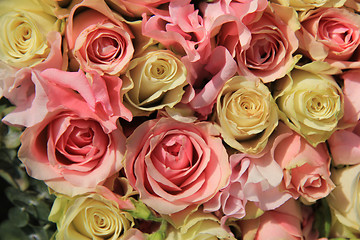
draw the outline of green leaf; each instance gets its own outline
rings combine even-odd
[[[47,218],[50,211],[50,209],[49,205],[36,196],[35,197],[36,192],[31,192],[29,191],[23,192],[20,190],[12,187],[8,187],[5,191],[6,194],[8,198],[14,205],[24,209],[25,211],[34,217],[39,220],[47,221]]]
[[[26,234],[23,232],[21,228],[19,228],[13,224],[12,223],[12,222],[8,220],[3,222],[0,225],[0,240],[23,240],[28,239]]]
[[[51,237],[47,231],[47,229],[43,227],[37,227],[33,226],[32,228],[33,232],[32,233],[28,235],[29,239],[34,240],[49,240]]]
[[[30,184],[33,189],[38,193],[38,197],[42,199],[46,199],[51,201],[52,203],[55,199],[55,195],[52,195],[49,193],[48,186],[42,181],[31,178],[30,179]]]
[[[48,222],[48,217],[50,213],[50,208],[48,204],[41,200],[38,200],[34,205],[36,211],[36,215],[37,219],[43,221]]]
[[[14,207],[12,208],[10,208],[8,212],[9,221],[15,225],[16,226],[21,228],[27,225],[29,221],[29,215],[25,210],[24,208]]]
[[[5,144],[6,148],[12,149],[13,148],[18,148],[16,147],[20,146],[20,136],[22,132],[19,128],[13,127],[9,126],[11,127],[8,127],[8,130],[6,134],[3,139],[3,143]]]
[[[2,177],[6,182],[7,180],[7,183],[11,185],[15,188],[18,188],[19,187],[16,181],[13,177],[13,175],[8,172],[4,170],[0,169],[0,177]]]
[[[37,200],[36,196],[33,196],[32,194],[25,192],[22,191],[13,187],[9,187],[5,189],[5,193],[8,199],[15,205],[21,207],[33,206],[36,202]]]
[[[147,235],[147,240],[164,240],[166,238],[167,222],[164,220],[162,220],[161,224],[158,230],[158,231],[155,232]]]
[[[147,220],[156,221],[161,221],[161,218],[158,218],[154,216],[150,210],[144,203],[140,201],[136,201],[135,199],[131,199],[132,202],[135,207],[135,210],[128,210],[129,213],[135,218]]]
[[[319,237],[323,237],[328,238],[330,233],[331,223],[331,214],[330,209],[326,200],[324,199],[320,199],[314,206],[316,209],[315,214],[315,218],[314,227],[318,230],[319,234]]]

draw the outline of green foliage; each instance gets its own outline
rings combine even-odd
[[[164,240],[166,238],[167,222],[164,220],[162,220],[161,224],[158,230],[155,232],[147,235],[147,240]]]
[[[134,210],[128,210],[128,211],[134,218],[158,222],[162,222],[162,218],[154,216],[154,215],[152,212],[143,202],[135,200],[136,199],[131,199],[132,202],[135,208]]]
[[[313,206],[315,211],[315,218],[314,227],[318,230],[320,238],[321,237],[323,237],[328,238],[330,233],[331,227],[331,216],[330,209],[325,199],[321,199]]]
[[[6,125],[0,122],[0,177],[4,179],[4,189],[2,189],[8,201],[9,208],[7,212],[7,217],[0,224],[0,240],[46,240],[50,239],[56,229],[55,224],[48,221],[48,217],[51,207],[55,197],[49,194],[47,186],[41,181],[36,180],[28,176],[24,166],[17,157],[17,153],[20,142],[19,138],[22,132],[20,128],[6,126]],[[0,101],[0,116],[3,117],[13,108],[6,106],[10,105],[2,99]]]

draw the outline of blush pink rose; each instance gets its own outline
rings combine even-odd
[[[265,239],[270,240],[277,240],[281,239],[292,240],[304,240],[302,229],[302,215],[300,207],[298,203],[291,199],[276,209],[271,211],[267,211],[262,215],[259,218],[250,220],[240,221],[240,226],[244,239],[248,239],[261,240]],[[254,235],[251,239],[247,236],[251,236]]]
[[[283,21],[275,10],[280,11],[294,11],[291,9],[282,9],[283,7],[273,4],[268,6],[265,11],[257,13],[259,16],[248,22],[246,26],[251,33],[251,38],[249,44],[243,46],[239,43],[236,50],[236,58],[238,65],[238,70],[239,74],[251,79],[259,78],[265,83],[274,81],[282,77],[291,70],[297,61],[297,57],[293,56],[298,47],[298,41],[293,30],[288,23]],[[290,25],[296,25],[296,22],[295,22]]]
[[[319,239],[319,234],[318,230],[314,227],[315,219],[315,213],[316,209],[311,207],[312,206],[301,205],[302,221],[302,223],[301,223],[303,235],[305,240],[326,240],[326,238],[323,239]]]
[[[51,188],[57,192],[71,196],[94,190],[97,185],[102,183],[109,177],[121,169],[121,161],[124,152],[125,138],[118,128],[107,134],[100,123],[93,119],[87,119],[72,112],[65,111],[58,113],[50,114],[43,121],[36,125],[25,130],[21,138],[21,147],[19,151],[19,158],[24,164],[30,176],[43,181]]]
[[[282,169],[280,167],[273,159],[270,152],[266,153],[267,154],[259,155],[236,154],[230,155],[230,164],[232,171],[229,182],[226,187],[222,189],[209,201],[204,204],[204,211],[209,212],[214,212],[220,210],[222,216],[221,221],[223,224],[229,217],[240,219],[246,216],[245,206],[248,201],[254,202],[257,206],[263,210],[270,210],[279,207],[291,197],[289,194],[280,191],[279,186],[283,177]]]
[[[171,214],[182,210],[191,205],[198,204],[205,202],[214,196],[220,189],[224,187],[231,173],[226,150],[223,145],[218,132],[212,124],[206,122],[196,123],[185,123],[166,118],[161,119],[151,120],[145,122],[137,128],[127,140],[127,150],[124,164],[125,172],[129,182],[140,195],[141,200],[156,211],[162,214]]]
[[[213,198],[203,204],[203,208],[204,212],[216,212],[220,211],[221,221],[222,224],[225,224],[226,220],[230,217],[240,219],[246,215],[245,208],[247,201],[244,190],[243,189],[247,179],[247,171],[251,162],[246,160],[248,160],[247,158],[240,162],[236,162],[236,158],[230,159],[230,164],[232,171],[229,181],[225,188],[221,189]]]
[[[150,10],[149,9],[153,8],[157,8],[159,5],[170,2],[172,0],[110,0],[106,2],[118,11],[123,15],[129,16],[132,17],[140,17],[144,13],[150,14]]]
[[[116,77],[101,77],[96,74],[91,77],[91,86],[89,80],[83,72],[65,72],[55,69],[48,69],[40,73],[41,78],[46,81],[46,93],[48,100],[47,106],[48,112],[42,121],[33,126],[26,128],[21,138],[22,145],[19,150],[19,158],[24,164],[30,176],[43,181],[57,192],[69,195],[75,195],[94,190],[97,185],[103,183],[107,178],[120,170],[122,166],[121,160],[125,151],[125,137],[117,126],[117,118],[122,117],[131,120],[131,114],[120,102],[121,81]]]
[[[359,47],[360,41],[360,16],[344,8],[320,8],[315,10],[311,10],[301,19],[300,19],[302,27],[298,34],[300,44],[299,48],[313,60],[326,61],[336,67],[341,69],[348,68],[356,68],[360,67]]]
[[[336,131],[332,135],[328,140],[328,142],[334,165],[353,165],[360,164],[360,120],[355,127]]]
[[[186,55],[191,62],[199,61],[205,61],[211,52],[210,39],[208,35],[203,22],[203,18],[199,15],[198,10],[194,10],[194,5],[190,4],[190,0],[175,0],[170,2],[167,10],[153,9],[152,11],[154,15],[150,17],[143,15],[143,22],[142,31],[143,35],[147,36],[156,40],[163,44],[164,46],[180,55]]]
[[[344,116],[340,120],[338,124],[338,128],[347,128],[353,126],[357,123],[360,118],[360,99],[359,95],[360,87],[360,78],[359,80],[360,69],[350,70],[346,72],[340,76],[343,81],[343,85],[342,89],[344,96]]]
[[[278,128],[281,128],[279,135],[284,134],[284,137],[277,144],[273,146],[274,158],[283,170],[284,177],[283,179],[282,188],[296,199],[301,196],[308,202],[314,202],[319,199],[326,197],[335,187],[334,183],[330,180],[330,163],[331,159],[327,150],[325,143],[321,143],[314,147],[307,142],[304,138],[287,128],[284,124],[280,124]]]
[[[59,109],[70,109],[78,113],[79,117],[84,113],[86,117],[90,115],[95,119],[100,122],[106,131],[109,132],[117,128],[117,122],[118,118],[122,118],[128,121],[132,121],[132,113],[122,104],[122,92],[121,94],[122,81],[119,77],[113,76],[101,76],[95,72],[94,73],[85,75],[85,73],[80,70],[77,72],[67,72],[55,69],[48,69],[40,73],[41,77],[45,80],[47,84],[44,88],[48,96],[49,100],[47,107],[50,112],[56,111]]]
[[[10,113],[5,117],[4,122],[10,125],[29,127],[41,121],[45,116],[47,112],[46,105],[48,100],[43,88],[43,84],[41,80],[40,71],[44,70],[48,68],[66,69],[65,59],[63,58],[61,49],[62,43],[62,38],[59,32],[50,32],[48,35],[48,43],[50,50],[49,54],[45,60],[30,68],[25,68],[17,69],[4,64],[0,62],[0,95],[6,97],[12,104],[16,106],[15,110]]]
[[[17,69],[0,63],[0,69],[1,73],[0,80],[1,83],[0,90],[3,96],[7,98],[12,104],[16,106],[15,110],[8,114],[3,120],[6,124],[10,125],[30,127],[41,121],[45,116],[47,112],[46,103],[47,105],[48,100],[44,90],[44,81],[41,80],[40,72],[48,68],[67,69],[66,58],[63,58],[61,47],[62,47],[62,37],[59,32],[50,32],[47,37],[50,50],[49,54],[45,60],[30,68],[25,68]]]
[[[203,118],[212,113],[212,109],[219,93],[227,80],[229,80],[236,72],[236,63],[228,51],[225,47],[219,46],[214,49],[210,56],[204,64],[199,62],[191,62],[186,59],[182,59],[187,68],[189,85],[185,90],[185,94],[183,97],[182,102],[187,104]]]
[[[17,107],[10,113],[6,115],[2,121],[8,125],[30,127],[42,121],[45,117],[48,112],[47,108],[48,98],[46,93],[44,89],[44,81],[40,74],[40,71],[35,70],[28,68],[23,68],[16,72],[15,72],[13,77],[9,77],[13,79],[12,85],[7,87],[4,93],[4,95],[10,102]]]
[[[251,34],[249,30],[246,26],[256,16],[257,12],[263,12],[269,3],[265,0],[256,1],[252,0],[218,0],[216,1],[201,2],[199,7],[204,19],[204,25],[209,33],[209,36],[213,38],[216,45],[226,47],[233,56],[235,56],[235,50],[239,45],[243,48],[248,48],[251,40]]]
[[[116,75],[122,72],[126,67],[133,56],[134,50],[132,39],[133,35],[127,23],[119,16],[112,12],[110,8],[102,1],[95,1],[85,0],[74,6],[71,10],[68,20],[66,30],[66,37],[69,49],[84,71],[96,71],[100,74]]]

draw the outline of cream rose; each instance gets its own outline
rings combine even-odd
[[[57,197],[53,204],[53,206],[49,216],[49,220],[57,224],[57,231],[55,237],[57,239],[102,239],[117,240],[121,237],[126,236],[126,232],[133,226],[133,217],[127,212],[120,210],[118,205],[114,202],[107,199],[98,194],[88,194],[90,195],[78,196],[73,198],[69,198],[62,196]]]
[[[134,116],[147,115],[154,111],[167,107],[172,107],[180,101],[184,92],[183,88],[187,83],[186,78],[187,72],[183,63],[179,60],[175,54],[168,50],[156,50],[147,52],[131,61],[128,68],[125,73],[124,80],[130,80],[132,89],[125,94],[125,104],[132,112]]]
[[[304,11],[310,9],[321,7],[339,7],[343,6],[346,1],[346,0],[298,0],[272,0],[270,1],[275,2],[285,6],[289,6],[294,8],[295,9],[300,11]]]
[[[360,237],[360,211],[359,207],[360,203],[360,164],[355,165],[339,169],[332,169],[332,179],[336,186],[336,187],[332,192],[327,198],[327,200],[333,215],[333,221],[335,225],[339,225],[334,228],[334,237],[353,237],[355,236]],[[342,232],[347,232],[347,235],[338,235],[337,231]],[[337,221],[341,224],[336,224]],[[342,224],[345,227],[341,227]]]
[[[360,12],[360,1],[358,0],[348,0],[345,2],[345,6],[353,9],[357,12]]]
[[[187,239],[191,240],[200,239],[209,239],[213,240],[218,239],[222,239],[235,240],[234,236],[221,226],[219,219],[212,214],[202,212],[201,210],[187,209],[185,212],[178,216],[175,214],[170,217],[170,222],[172,224],[168,227],[166,240],[181,239]]]
[[[331,76],[312,73],[305,70],[295,69],[284,78],[277,82],[275,86],[275,98],[279,108],[285,115],[281,114],[281,117],[287,125],[307,139],[311,144],[315,146],[319,143],[328,139],[337,128],[338,121],[342,118],[344,110],[344,98],[342,90]]]
[[[248,80],[240,76],[235,76],[226,83],[217,98],[216,113],[216,120],[225,142],[233,148],[242,152],[253,153],[258,153],[265,147],[269,137],[277,125],[278,123],[278,108],[269,90],[260,80],[257,82]]]
[[[50,52],[50,48],[47,42],[47,36],[49,32],[56,31],[61,31],[61,25],[62,21],[58,19],[49,12],[46,11],[46,5],[40,4],[38,0],[25,1],[21,0],[15,0],[11,1],[0,1],[0,25],[2,26],[0,30],[0,60],[16,68],[32,67],[46,59]]]

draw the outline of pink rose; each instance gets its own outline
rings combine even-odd
[[[299,48],[313,60],[326,61],[334,66],[342,69],[347,68],[356,68],[360,67],[359,48],[358,47],[360,43],[360,16],[344,8],[321,8],[309,11],[302,19],[300,19],[302,27],[298,35],[300,44]]]
[[[273,240],[285,239],[288,240],[300,240],[304,239],[302,229],[302,215],[301,211],[300,206],[295,200],[290,200],[275,210],[267,211],[262,215],[259,218],[250,220],[240,221],[239,225],[240,225],[243,237],[245,239],[264,240],[262,239]]]
[[[74,6],[71,11],[68,19],[66,31],[66,37],[68,44],[70,50],[84,71],[96,71],[100,74],[105,73],[111,75],[116,75],[124,70],[133,56],[134,50],[132,39],[133,35],[129,27],[123,19],[119,15],[115,15],[105,3],[101,1],[95,1],[85,0]]]
[[[335,186],[330,178],[330,157],[325,144],[321,143],[314,147],[307,142],[304,138],[287,128],[281,123],[278,128],[281,129],[279,134],[280,140],[273,147],[274,157],[283,170],[284,177],[283,180],[282,188],[291,194],[295,199],[301,196],[308,202],[314,202],[319,199],[326,197],[334,188]]]
[[[301,223],[303,235],[305,240],[316,240],[314,239],[321,240],[326,240],[326,238],[318,238],[319,234],[318,230],[314,227],[315,219],[315,214],[316,208],[312,208],[311,206],[301,205],[302,219],[302,223]]]
[[[230,156],[230,164],[232,172],[228,185],[217,193],[214,198],[204,204],[204,210],[208,212],[212,212],[220,210],[223,216],[220,222],[224,223],[230,217],[241,219],[246,215],[245,206],[249,200],[256,203],[256,205],[263,210],[269,210],[277,208],[290,198],[290,195],[286,193],[282,193],[279,188],[283,176],[281,168],[273,159],[270,152],[262,155],[253,156],[244,154],[235,154]]]
[[[122,166],[121,160],[125,151],[125,136],[117,127],[117,120],[120,116],[131,120],[131,113],[120,103],[120,96],[121,80],[116,77],[101,77],[96,74],[91,76],[91,85],[83,72],[65,72],[54,69],[44,70],[40,75],[47,83],[45,90],[49,100],[47,104],[48,112],[43,121],[25,130],[21,138],[22,145],[19,150],[19,157],[24,164],[30,176],[43,181],[57,192],[70,195],[75,195],[94,190],[97,185],[103,183],[107,178],[120,170]]]
[[[163,214],[169,214],[178,212],[193,204],[200,204],[207,201],[217,193],[219,189],[224,187],[230,175],[230,168],[227,154],[218,132],[212,124],[204,122],[200,123],[185,123],[166,118],[162,118],[155,120],[150,120],[139,126],[127,140],[127,150],[124,164],[126,175],[130,183],[140,195],[141,200],[156,211]]]
[[[224,2],[227,6],[227,11],[231,14],[238,17],[240,19],[246,24],[252,21],[256,16],[256,12],[261,12],[265,10],[268,4],[268,1],[264,0],[220,0],[224,5]]]
[[[252,0],[218,0],[216,1],[201,2],[199,7],[204,18],[204,24],[211,37],[213,37],[216,45],[226,47],[233,56],[235,55],[235,49],[241,46],[242,48],[249,47],[251,38],[251,34],[249,30],[245,25],[252,21],[258,12],[263,12],[269,3],[265,0],[256,1]]]
[[[63,59],[61,47],[62,45],[62,38],[59,32],[50,32],[48,35],[48,44],[50,48],[50,52],[45,60],[30,68],[23,68],[19,69],[8,66],[0,62],[0,84],[1,82],[0,91],[0,95],[6,97],[12,104],[16,106],[15,110],[6,116],[4,120],[5,124],[29,127],[41,121],[45,116],[47,112],[46,106],[47,102],[47,98],[42,85],[41,80],[40,71],[44,70],[48,68],[66,69],[65,59]]]
[[[182,59],[187,68],[188,74],[188,81],[190,85],[186,88],[186,92],[183,98],[182,102],[188,104],[189,106],[203,117],[205,117],[211,113],[212,113],[212,109],[219,93],[227,80],[229,80],[236,72],[236,63],[226,48],[219,46],[213,50],[210,56],[204,64],[199,62],[189,62],[188,59]]]
[[[261,15],[247,24],[247,27],[251,33],[250,43],[244,46],[240,44],[237,46],[236,53],[236,57],[238,65],[238,70],[239,74],[251,79],[260,78],[264,83],[271,82],[282,77],[291,70],[297,61],[297,57],[293,57],[293,53],[298,49],[298,41],[295,35],[294,30],[289,26],[296,25],[296,19],[289,19],[288,21],[294,21],[290,24],[283,21],[278,15],[278,11],[294,11],[291,9],[274,4],[268,6],[266,10],[257,14]]]
[[[339,130],[333,133],[331,137],[328,140],[330,150],[333,160],[334,165],[351,165],[360,164],[360,122],[359,120],[355,127],[343,130]]]
[[[357,70],[350,70],[341,75],[343,82],[343,86],[342,88],[344,96],[344,116],[340,120],[338,124],[339,128],[346,128],[355,125],[360,118],[360,100],[359,96],[360,86],[360,80],[359,78],[360,70],[356,69]]]
[[[122,95],[121,91],[122,85],[122,81],[119,77],[113,76],[101,76],[96,73],[86,75],[80,70],[77,72],[67,72],[54,69],[47,69],[40,74],[48,84],[45,89],[49,99],[47,106],[50,112],[56,111],[63,108],[75,111],[80,115],[84,113],[88,117],[90,113],[91,116],[103,125],[107,132],[117,129],[117,122],[118,118],[122,118],[128,121],[132,121],[132,114],[122,103]]]
[[[113,7],[123,15],[129,16],[132,17],[142,17],[140,16],[144,13],[150,14],[150,10],[149,9],[158,7],[160,5],[171,1],[169,0],[109,0],[109,4]]]
[[[248,173],[245,171],[249,169],[250,162],[247,158],[240,162],[233,161],[238,159],[232,158],[230,159],[230,163],[232,171],[229,181],[226,187],[222,189],[211,199],[203,204],[203,208],[204,212],[215,212],[220,211],[221,221],[222,224],[225,224],[226,220],[231,217],[239,219],[243,218],[246,214],[245,210],[245,206],[247,202],[245,195],[246,193],[243,188],[246,183]]]
[[[7,87],[4,95],[10,102],[17,107],[11,113],[7,114],[2,121],[9,125],[30,127],[42,121],[45,117],[48,112],[47,107],[48,98],[44,88],[45,83],[41,76],[40,71],[33,70],[29,68],[22,68],[14,74],[14,77],[9,77],[13,80],[12,85]]]
[[[202,17],[198,14],[198,10],[194,10],[194,5],[190,4],[190,0],[174,0],[169,3],[168,10],[153,9],[152,11],[154,15],[150,17],[143,15],[143,27],[142,29],[143,35],[153,38],[158,41],[171,50],[180,55],[186,55],[191,62],[200,60],[203,61],[210,55],[211,51],[210,39],[205,28]]]

